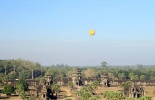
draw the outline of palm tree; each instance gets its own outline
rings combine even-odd
[[[31,79],[34,79],[34,75],[35,63],[30,61],[24,61],[24,65],[30,70],[31,70]]]
[[[16,72],[16,68],[17,62],[16,60],[12,60],[11,63],[13,67],[14,72]]]

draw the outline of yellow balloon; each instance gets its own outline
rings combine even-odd
[[[91,36],[95,35],[95,31],[94,30],[90,30],[89,33]]]

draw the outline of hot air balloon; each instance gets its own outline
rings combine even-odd
[[[89,33],[91,36],[95,35],[95,31],[94,30],[90,30]]]

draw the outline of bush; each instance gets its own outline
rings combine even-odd
[[[15,92],[15,89],[13,85],[9,84],[7,85],[5,85],[3,91],[2,89],[2,93],[6,94],[7,95],[12,95],[10,94]]]
[[[107,91],[103,94],[104,95],[102,96],[108,100],[124,100],[125,98],[121,92],[115,92],[111,91]]]
[[[138,100],[152,100],[151,97],[143,96],[144,97],[140,97]]]

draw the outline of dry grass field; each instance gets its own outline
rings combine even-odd
[[[155,93],[154,90],[155,92],[155,87],[144,87],[145,89],[145,94],[146,96],[155,97]]]

